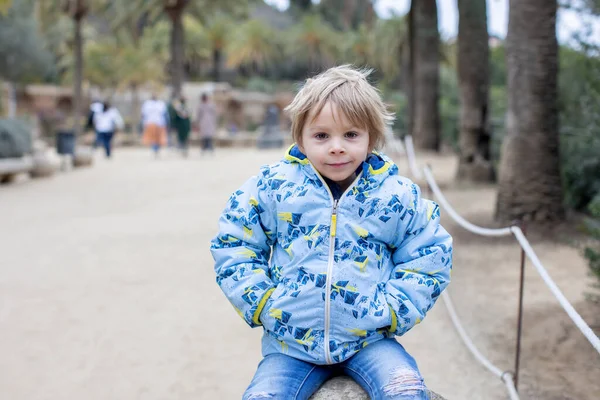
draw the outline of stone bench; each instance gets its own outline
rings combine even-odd
[[[25,157],[13,158],[8,158],[0,159],[0,183],[7,183],[11,182],[15,178],[17,174],[25,172],[30,172],[34,168],[34,164],[33,159],[29,156],[23,156]]]
[[[367,393],[355,382],[350,377],[336,377],[329,380],[309,399],[312,400],[369,400]],[[445,400],[444,398],[430,391],[430,400]]]

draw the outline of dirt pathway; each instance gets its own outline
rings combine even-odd
[[[221,150],[216,158],[202,159],[196,155],[185,161],[171,153],[156,161],[142,149],[117,150],[113,161],[98,160],[95,166],[45,180],[18,182],[0,189],[0,397],[15,400],[62,399],[239,399],[260,360],[260,331],[248,328],[229,305],[215,282],[208,242],[216,232],[216,221],[230,193],[263,163],[278,160],[282,151]],[[513,360],[519,251],[511,240],[482,240],[461,232],[452,223],[446,223],[456,238],[455,270],[450,291],[469,332],[486,355],[501,368],[512,369]],[[572,325],[531,268],[527,275],[526,319],[523,355],[523,399],[592,399],[600,390],[600,358]],[[439,303],[421,324],[400,340],[415,356],[430,387],[450,400],[506,398],[502,383],[473,361],[455,333],[443,305]],[[585,264],[575,249],[550,243],[540,243],[533,246],[569,299],[584,312],[592,312],[582,302],[586,273]],[[465,216],[482,225],[489,222],[494,198],[493,188],[449,189],[449,198]],[[437,157],[431,160],[443,183],[450,182],[454,159]]]

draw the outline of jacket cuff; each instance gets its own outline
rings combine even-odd
[[[263,324],[260,320],[260,315],[267,301],[271,296],[275,288],[271,288],[265,292],[263,296],[259,302],[255,311],[252,318],[252,321],[255,326],[260,326]]]
[[[391,333],[395,333],[397,329],[397,316],[394,310],[391,305],[388,304],[391,316],[391,325],[389,329],[390,334]]]

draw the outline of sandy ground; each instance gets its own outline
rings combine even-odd
[[[260,330],[246,327],[215,284],[209,241],[216,232],[218,217],[229,194],[264,163],[279,159],[282,151],[220,150],[216,158],[202,158],[195,153],[187,161],[169,153],[156,161],[143,149],[118,150],[110,162],[99,157],[93,168],[76,170],[50,179],[20,181],[0,188],[0,398],[13,400],[68,399],[240,399],[260,359]],[[446,218],[444,223],[455,237],[455,264],[450,293],[466,328],[483,353],[501,369],[513,369],[520,251],[514,239],[481,239],[462,230]],[[523,399],[597,399],[600,392],[600,357],[574,326],[529,264],[526,279],[525,316],[520,387]],[[503,384],[474,360],[454,330],[441,300],[423,322],[400,340],[416,358],[429,386],[450,400],[475,399],[507,399]],[[536,238],[532,245],[565,295],[598,333],[599,310],[584,301],[583,292],[589,289],[586,265],[578,250],[560,241]],[[453,157],[428,156],[422,159],[431,163],[448,196],[459,212],[474,223],[491,226],[495,192],[493,187],[456,187],[450,184],[456,163]],[[398,160],[402,170],[406,173],[406,162]]]

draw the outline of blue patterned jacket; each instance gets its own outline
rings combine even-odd
[[[341,196],[332,196],[332,190],[296,146],[291,146],[282,162],[262,167],[259,176],[253,177],[231,196],[219,222],[219,231],[211,246],[218,283],[241,317],[252,327],[263,325],[262,355],[279,352],[316,364],[329,364],[342,362],[367,345],[383,338],[403,334],[422,320],[449,282],[452,262],[452,238],[440,224],[439,208],[434,202],[421,198],[418,186],[398,174],[398,167],[384,155],[373,153],[367,158],[357,179]]]

